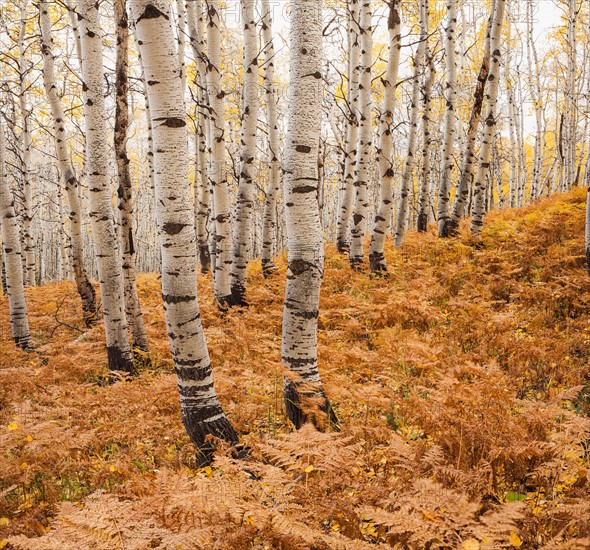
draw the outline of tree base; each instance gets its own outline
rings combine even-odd
[[[276,266],[275,266],[273,261],[271,260],[264,260],[263,258],[262,263],[262,273],[264,278],[266,278],[270,277],[273,273],[277,271]]]
[[[117,378],[116,373],[120,373],[119,378],[133,376],[137,374],[133,361],[132,354],[130,353],[124,353],[119,347],[113,346],[107,346],[108,368],[110,373]]]
[[[211,271],[211,258],[208,246],[206,245],[200,245],[199,248],[199,262],[201,274],[206,275]]]
[[[335,431],[339,431],[339,421],[323,389],[317,389],[317,385],[312,385],[316,388],[303,389],[305,383],[297,383],[290,380],[285,380],[284,387],[284,399],[287,416],[297,430],[307,423],[311,423],[320,431],[325,431],[329,427]]]
[[[363,257],[349,257],[349,262],[351,269],[356,270],[358,270],[357,271],[361,269],[363,264]]]
[[[373,253],[369,255],[369,261],[370,269],[373,274],[383,276],[388,273],[385,258],[383,253]]]
[[[350,246],[348,242],[340,239],[338,239],[336,243],[338,253],[344,254],[349,252]]]

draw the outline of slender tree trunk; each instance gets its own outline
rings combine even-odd
[[[240,0],[243,28],[244,53],[243,60],[244,77],[242,102],[240,170],[233,243],[234,247],[234,255],[232,269],[231,304],[239,306],[246,306],[246,281],[248,261],[252,251],[252,237],[254,194],[254,179],[258,109],[258,55],[259,51],[255,18],[254,0]]]
[[[12,334],[15,344],[23,349],[28,348],[31,341],[25,296],[22,266],[22,259],[18,225],[14,207],[14,194],[10,188],[8,179],[5,175],[5,137],[1,118],[0,121],[0,222],[2,233],[3,252],[5,265],[6,291],[8,296]]]
[[[312,422],[320,428],[326,425],[325,412],[331,421],[337,421],[324,392],[318,371],[317,346],[318,310],[324,258],[324,247],[317,196],[318,188],[318,148],[321,126],[322,76],[322,0],[294,0],[291,6],[289,99],[288,126],[284,163],[284,184],[285,208],[288,242],[288,269],[283,318],[282,359],[285,370],[284,398],[288,417],[298,429],[304,422]]]
[[[179,69],[183,93],[186,87],[186,63],[185,59],[186,39],[186,13],[185,0],[176,0],[177,14],[177,50]]]
[[[520,206],[519,201],[518,171],[517,160],[517,151],[515,103],[514,88],[512,78],[510,71],[511,65],[511,52],[509,47],[507,54],[505,73],[508,102],[508,114],[510,147],[508,151],[510,168],[509,173],[509,201],[510,207],[515,207]]]
[[[480,152],[479,163],[474,195],[474,204],[471,228],[472,234],[476,236],[480,234],[483,227],[483,218],[485,214],[485,195],[492,147],[497,121],[497,114],[496,110],[500,72],[502,28],[505,6],[505,0],[497,0],[491,39],[491,46],[492,57],[488,79],[487,110],[483,139]]]
[[[438,236],[445,239],[449,235],[448,226],[450,218],[449,210],[451,177],[453,172],[454,160],[454,144],[457,131],[457,53],[456,49],[457,7],[457,0],[447,0],[447,21],[445,50],[447,75],[445,99],[446,105],[443,160],[444,164],[438,192]]]
[[[364,236],[366,232],[366,220],[368,205],[368,187],[370,176],[370,171],[372,140],[372,106],[371,87],[372,49],[372,13],[370,0],[361,0],[360,15],[361,57],[359,96],[360,119],[359,124],[359,136],[357,152],[357,175],[354,183],[355,191],[355,199],[354,212],[352,220],[350,252],[350,265],[354,268],[362,264],[364,257]]]
[[[348,74],[348,99],[349,115],[347,129],[345,156],[345,164],[340,195],[341,195],[337,224],[337,248],[340,253],[349,251],[350,241],[349,236],[350,224],[353,212],[354,188],[356,173],[357,152],[359,127],[359,96],[360,62],[359,0],[348,0],[349,19],[348,26],[348,49],[349,53]]]
[[[84,258],[84,247],[81,227],[82,213],[79,196],[79,187],[78,180],[70,160],[67,145],[67,137],[63,107],[57,89],[50,18],[45,0],[39,0],[39,6],[41,37],[41,51],[43,58],[43,76],[45,89],[49,100],[54,126],[55,140],[60,176],[65,188],[68,201],[71,248],[71,260],[75,283],[82,302],[83,319],[88,327],[97,321],[97,311],[95,291],[88,278]]]
[[[452,215],[448,225],[448,236],[457,236],[460,221],[464,214],[470,190],[476,158],[475,148],[477,137],[477,133],[482,111],[485,87],[488,78],[491,52],[490,46],[492,27],[497,0],[492,0],[491,13],[488,21],[482,61],[474,94],[474,99],[467,132],[466,149],[463,156],[463,162],[460,174]]]
[[[120,239],[125,292],[125,304],[126,314],[132,338],[133,347],[145,353],[148,353],[148,344],[136,284],[135,246],[133,232],[133,194],[127,149],[127,138],[129,123],[128,90],[128,39],[129,35],[128,20],[125,4],[125,0],[114,0],[117,45],[116,54],[115,83],[116,104],[114,136],[114,146],[118,176],[118,192],[120,223]]]
[[[103,87],[104,81],[101,30],[97,5],[93,0],[79,0],[78,5],[82,51],[82,72],[85,101],[84,105],[87,161],[87,168],[92,232],[95,245],[100,286],[102,307],[106,336],[109,369],[113,371],[133,372],[133,360],[128,336],[125,309],[123,271],[112,207],[109,172],[109,150],[106,127],[106,113]]]
[[[369,259],[371,271],[377,273],[387,271],[384,253],[385,239],[390,226],[393,209],[393,197],[394,173],[392,164],[393,150],[392,129],[396,98],[396,89],[400,59],[401,47],[401,31],[400,0],[390,0],[389,6],[390,10],[388,21],[389,39],[389,56],[387,70],[383,83],[384,89],[384,97],[379,129],[380,141],[377,150],[378,166],[380,181],[380,194],[379,209],[375,219],[372,237],[369,252]]]
[[[397,213],[396,226],[394,240],[395,247],[400,247],[404,240],[408,207],[408,198],[411,191],[412,183],[412,177],[415,160],[419,107],[420,85],[420,76],[423,70],[424,60],[427,43],[428,31],[428,9],[427,0],[420,0],[420,40],[414,60],[414,70],[412,82],[413,88],[411,102],[410,127],[408,139],[408,148],[407,157],[403,174]]]
[[[162,292],[168,335],[178,381],[184,425],[191,439],[201,454],[200,463],[208,463],[212,449],[206,437],[210,435],[232,443],[237,442],[237,436],[221,407],[214,388],[210,360],[198,307],[196,269],[196,235],[188,185],[188,149],[185,117],[186,111],[170,19],[168,0],[131,0],[129,4],[131,17],[136,27],[144,72],[148,85],[155,151],[155,170],[156,212],[162,259]]]
[[[205,0],[207,8],[207,43],[208,47],[207,70],[207,80],[209,93],[210,111],[210,141],[211,147],[209,163],[209,178],[213,191],[213,199],[215,227],[215,247],[214,282],[215,298],[222,308],[231,303],[231,277],[232,257],[231,208],[226,175],[225,153],[226,145],[225,136],[224,93],[221,80],[221,54],[218,0]]]
[[[269,153],[269,180],[266,189],[266,194],[264,206],[262,237],[262,273],[266,277],[275,270],[273,255],[276,249],[275,236],[277,220],[277,199],[280,188],[280,139],[278,130],[277,101],[276,87],[274,82],[275,68],[275,52],[272,31],[272,20],[271,9],[269,0],[262,0],[262,33],[264,57],[264,85],[266,100]]]

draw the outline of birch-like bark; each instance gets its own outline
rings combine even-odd
[[[396,99],[396,88],[400,61],[401,45],[401,31],[400,0],[389,0],[390,11],[388,19],[389,43],[389,56],[386,74],[383,79],[384,95],[379,131],[380,138],[377,155],[380,184],[380,194],[379,209],[376,216],[369,251],[370,270],[375,273],[387,271],[384,253],[385,239],[390,226],[393,209],[393,196],[394,174],[392,162],[393,152],[393,145],[392,130]]]
[[[509,173],[509,203],[510,207],[518,207],[522,205],[519,202],[518,168],[517,163],[517,151],[515,102],[514,87],[510,71],[511,67],[511,61],[512,55],[509,47],[507,54],[505,70],[506,86],[508,102],[508,114],[510,147],[508,151],[510,168]]]
[[[32,111],[27,104],[28,84],[27,75],[28,71],[25,44],[27,17],[27,8],[28,0],[21,0],[20,7],[20,22],[18,39],[19,103],[22,125],[22,132],[20,137],[22,150],[21,166],[24,202],[23,217],[23,233],[25,268],[25,286],[35,286],[35,248],[33,240],[32,227],[33,208],[32,201],[31,162],[32,140],[30,128],[30,120]]]
[[[210,142],[209,179],[213,192],[213,208],[215,222],[214,279],[214,286],[215,298],[222,308],[231,303],[231,277],[232,257],[231,208],[226,175],[225,152],[226,146],[225,133],[224,92],[222,86],[220,67],[221,68],[220,22],[218,0],[205,0],[207,9],[207,44],[208,48],[207,67],[207,77],[210,111]]]
[[[368,186],[370,175],[370,171],[372,140],[372,99],[371,95],[372,41],[372,13],[370,0],[361,0],[360,15],[360,38],[361,42],[359,100],[359,136],[357,152],[357,174],[354,182],[355,194],[354,212],[352,217],[351,238],[349,260],[352,268],[358,267],[364,261],[364,248],[363,243],[366,230],[366,220],[368,205]]]
[[[326,425],[326,412],[330,421],[335,422],[336,418],[325,395],[318,371],[317,346],[318,310],[324,258],[324,247],[318,201],[318,150],[321,127],[322,67],[322,0],[294,0],[291,7],[289,97],[288,128],[284,159],[284,184],[285,210],[288,244],[288,269],[283,316],[282,359],[285,374],[284,395],[287,415],[297,429],[307,422],[312,422],[320,428]]]
[[[480,234],[483,227],[483,220],[485,213],[485,200],[492,145],[497,122],[497,113],[496,109],[500,74],[501,48],[501,34],[505,8],[505,0],[497,0],[491,39],[491,47],[492,57],[488,79],[487,108],[484,133],[479,159],[479,164],[474,193],[474,203],[471,228],[472,234],[476,236]]]
[[[256,154],[256,142],[258,111],[258,46],[254,0],[240,0],[243,29],[243,69],[244,73],[243,82],[241,129],[241,136],[240,169],[233,242],[234,250],[231,277],[232,305],[243,306],[247,305],[246,298],[246,281],[248,261],[252,251],[252,235],[254,196],[254,162]]]
[[[276,89],[274,81],[275,69],[275,53],[272,29],[272,18],[269,0],[262,0],[262,32],[264,59],[264,69],[263,74],[266,103],[269,150],[268,154],[269,166],[269,179],[266,189],[266,194],[264,206],[262,233],[262,272],[265,277],[271,274],[275,269],[273,258],[275,250],[275,236],[277,220],[277,199],[280,188],[280,139],[278,129],[278,109]]]
[[[457,50],[456,32],[457,24],[457,0],[447,0],[447,20],[445,50],[447,77],[445,95],[446,104],[443,159],[444,164],[438,191],[438,235],[442,238],[448,237],[448,225],[450,217],[449,209],[450,195],[450,185],[454,162],[454,144],[457,131]]]
[[[125,309],[123,271],[112,207],[109,171],[109,149],[106,126],[106,113],[104,95],[104,80],[101,30],[97,5],[93,0],[79,0],[77,7],[80,26],[82,57],[82,74],[84,94],[84,105],[87,163],[87,179],[89,190],[90,216],[95,247],[101,295],[102,309],[105,327],[109,369],[113,371],[133,372],[133,362],[127,329]]]
[[[186,63],[185,59],[186,39],[186,13],[185,0],[176,0],[177,16],[177,50],[179,69],[183,92],[186,87]]]
[[[395,247],[400,247],[404,240],[408,207],[408,198],[412,189],[412,177],[415,160],[419,107],[420,85],[420,76],[423,70],[424,60],[427,43],[428,31],[428,18],[429,12],[427,0],[420,0],[420,39],[414,59],[414,69],[412,83],[413,88],[410,109],[410,126],[408,138],[408,148],[407,157],[402,178],[399,203],[398,204],[394,243]]]
[[[124,0],[114,0],[114,12],[116,24],[116,47],[115,92],[116,103],[114,137],[114,146],[118,178],[118,204],[120,220],[120,240],[124,281],[125,310],[134,348],[146,353],[148,352],[148,343],[143,321],[137,289],[136,276],[135,246],[133,232],[133,191],[127,151],[127,138],[129,123],[128,90],[128,46],[129,30],[128,19]]]
[[[452,215],[448,225],[448,232],[449,236],[457,235],[461,218],[463,217],[470,190],[476,159],[476,154],[475,150],[479,123],[483,106],[484,92],[488,77],[490,65],[490,46],[492,27],[497,0],[492,0],[491,10],[487,25],[486,36],[484,44],[484,52],[474,95],[474,99],[467,132],[466,147],[463,158]]]
[[[193,211],[188,185],[188,151],[185,104],[170,19],[168,0],[131,0],[129,4],[131,17],[136,27],[144,74],[147,82],[154,137],[155,167],[156,214],[162,257],[162,292],[168,336],[177,376],[184,424],[191,440],[202,454],[200,462],[207,462],[210,458],[211,448],[206,438],[210,435],[234,443],[237,436],[221,407],[214,388],[210,361],[198,306],[196,270],[197,253]]]
[[[349,250],[350,244],[350,224],[353,212],[354,192],[354,184],[356,176],[356,168],[360,113],[359,112],[360,51],[359,15],[360,11],[359,0],[348,0],[349,19],[348,24],[348,49],[349,53],[348,72],[348,90],[347,94],[349,111],[346,140],[345,159],[343,177],[340,193],[340,203],[337,224],[337,248],[339,252],[345,252]]]
[[[39,0],[39,10],[41,37],[41,51],[43,59],[43,75],[44,85],[49,102],[54,126],[55,144],[60,175],[66,191],[69,209],[69,223],[71,246],[71,262],[76,286],[82,302],[83,318],[86,326],[90,326],[97,321],[97,311],[95,291],[88,278],[84,258],[84,250],[81,226],[82,214],[78,189],[79,185],[77,177],[71,162],[67,146],[67,135],[63,107],[57,89],[56,76],[51,29],[51,22],[46,0]]]
[[[0,221],[2,236],[2,246],[5,269],[6,291],[8,296],[12,335],[15,344],[24,349],[28,347],[31,342],[23,281],[22,259],[18,225],[14,205],[14,194],[10,187],[9,181],[5,174],[5,138],[3,125],[0,118]]]

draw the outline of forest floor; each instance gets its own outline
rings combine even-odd
[[[263,280],[259,265],[251,265],[248,309],[223,315],[213,305],[211,277],[199,277],[200,302],[218,393],[229,418],[252,451],[248,459],[235,461],[220,449],[212,466],[195,470],[194,450],[184,431],[166,335],[158,277],[152,273],[138,276],[139,291],[151,348],[151,360],[137,379],[108,385],[103,330],[100,325],[85,333],[74,285],[65,281],[26,290],[36,350],[17,353],[10,340],[6,297],[0,297],[0,548],[59,549],[113,549],[378,548],[590,548],[590,391],[590,279],[584,270],[583,243],[585,194],[582,190],[544,200],[524,209],[493,213],[487,217],[482,244],[472,243],[466,230],[455,240],[439,241],[432,226],[427,234],[409,233],[402,251],[388,250],[389,279],[372,278],[367,271],[351,272],[345,259],[328,246],[319,325],[319,360],[324,385],[342,423],[342,432],[322,434],[306,427],[296,434],[284,416],[280,354],[282,303],[285,274],[284,257],[272,279]]]

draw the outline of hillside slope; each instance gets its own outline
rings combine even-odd
[[[320,317],[320,368],[328,394],[342,422],[341,434],[320,434],[309,428],[293,434],[283,413],[280,350],[284,257],[275,276],[265,282],[257,265],[250,272],[249,309],[224,315],[214,307],[210,277],[200,278],[200,303],[220,399],[233,423],[253,452],[245,461],[233,461],[220,451],[212,467],[195,471],[194,451],[183,430],[165,330],[157,275],[140,275],[139,289],[152,357],[137,380],[107,385],[102,326],[84,333],[74,285],[64,282],[27,290],[31,325],[37,349],[30,353],[16,351],[9,339],[6,297],[0,297],[0,519],[0,548],[126,548],[369,548],[395,546],[402,548],[590,548],[590,482],[586,479],[590,456],[590,399],[587,395],[590,335],[590,279],[583,268],[584,191],[540,201],[532,207],[489,215],[481,244],[472,243],[467,235],[442,243],[433,234],[409,233],[403,250],[394,252],[388,244],[389,279],[372,278],[368,272],[351,272],[346,259],[328,247]]]

